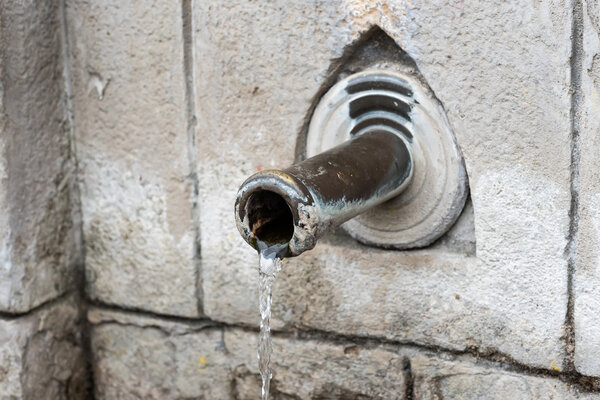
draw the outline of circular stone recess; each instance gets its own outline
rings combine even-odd
[[[344,223],[342,227],[352,237],[366,244],[387,248],[405,249],[427,246],[447,231],[454,223],[462,211],[468,192],[467,178],[461,154],[441,105],[434,99],[417,79],[403,73],[374,69],[351,75],[334,85],[323,97],[316,108],[310,123],[307,138],[307,157],[314,156],[354,137],[373,130],[385,130],[401,136],[409,146],[414,161],[414,173],[411,183],[400,195]]]

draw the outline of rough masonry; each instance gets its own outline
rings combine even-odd
[[[40,2],[0,1],[0,399],[87,398],[92,373],[95,399],[255,399],[260,389],[255,351],[258,319],[256,254],[238,237],[232,207],[239,184],[256,170],[287,166],[303,155],[303,137],[312,108],[354,57],[367,59],[364,44],[392,46],[406,53],[444,107],[464,157],[470,185],[470,201],[454,229],[431,247],[408,251],[388,251],[364,246],[336,231],[300,257],[287,260],[274,286],[274,399],[600,399],[599,241],[598,116],[600,109],[600,8],[588,0],[536,2],[507,1],[493,6],[483,1],[318,0],[290,1],[185,0],[164,2],[61,0]]]
[[[83,255],[77,217],[75,167],[65,91],[61,8],[58,1],[28,2],[4,0],[0,2],[0,399],[85,399],[90,389],[85,337],[85,316],[77,287],[82,281]]]

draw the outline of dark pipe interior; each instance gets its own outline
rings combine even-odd
[[[246,208],[250,227],[254,237],[270,245],[288,243],[292,238],[294,230],[294,221],[292,213],[288,205],[281,196],[273,192],[265,190],[261,190],[251,194],[247,201]]]

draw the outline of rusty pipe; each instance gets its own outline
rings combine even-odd
[[[328,231],[359,214],[400,194],[410,183],[413,173],[413,161],[409,143],[404,137],[386,130],[372,130],[345,142],[331,149],[282,170],[265,170],[252,175],[240,186],[235,205],[235,215],[238,229],[246,242],[258,250],[259,241],[269,245],[282,244],[280,256],[296,256],[314,247],[318,238]]]

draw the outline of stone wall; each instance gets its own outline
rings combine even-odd
[[[77,287],[82,277],[81,269],[83,262],[76,195],[75,166],[64,76],[64,37],[62,33],[62,12],[57,1],[32,2],[1,0],[0,5],[0,399],[86,399],[88,388],[88,370],[83,337],[84,318]]]
[[[443,106],[464,156],[470,187],[470,200],[453,230],[429,248],[395,252],[363,246],[340,232],[330,234],[311,251],[286,261],[274,287],[274,399],[600,399],[600,257],[599,115],[600,111],[600,7],[587,0],[535,2],[507,1],[493,6],[485,1],[313,0],[262,1],[192,0],[157,2],[67,0],[35,4],[5,0],[1,7],[0,166],[0,356],[10,361],[0,363],[0,398],[34,398],[35,385],[50,381],[65,398],[83,397],[85,376],[84,334],[88,331],[96,399],[258,399],[260,390],[256,354],[258,316],[257,255],[237,234],[232,206],[239,184],[256,170],[286,166],[303,156],[303,141],[312,108],[350,60],[363,57],[360,46],[393,46],[406,52]],[[41,346],[52,350],[48,367],[32,366]],[[84,305],[89,304],[86,325],[78,318]],[[75,278],[85,263],[85,283]],[[74,293],[84,285],[85,300]]]

